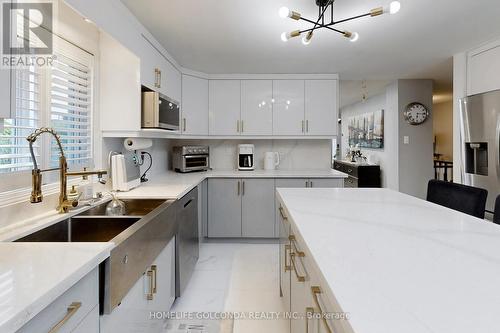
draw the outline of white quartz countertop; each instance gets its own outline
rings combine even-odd
[[[500,226],[406,195],[386,189],[314,189],[277,189],[279,197],[287,209],[290,220],[296,227],[306,244],[330,289],[343,311],[350,313],[350,323],[355,333],[441,333],[500,332]]]
[[[325,169],[323,170],[274,170],[270,171],[266,170],[242,171],[236,170],[213,170],[202,172],[182,173],[178,173],[171,171],[166,172],[160,175],[153,175],[148,182],[142,184],[137,188],[127,192],[121,192],[117,195],[121,198],[148,198],[171,199],[177,199],[181,198],[205,179],[210,178],[347,178],[347,174],[338,171],[333,169]]]
[[[100,263],[109,256],[113,243],[0,243],[0,332],[14,332],[21,327],[83,277],[95,268]]]

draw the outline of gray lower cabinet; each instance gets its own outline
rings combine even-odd
[[[309,186],[307,187],[318,188],[339,188],[343,187],[343,179],[329,178],[312,178],[310,179],[309,180]]]
[[[242,237],[241,210],[242,212],[241,191],[241,184],[240,179],[208,179],[208,226],[207,231],[208,237],[221,238]]]
[[[208,184],[208,221],[207,234],[209,238],[274,238],[276,234],[274,228],[275,220],[274,216],[275,212],[274,199],[274,179],[209,179]]]
[[[274,193],[275,183],[274,179],[244,179],[242,182],[242,237],[267,238],[271,238],[275,237],[274,223],[275,207]]]

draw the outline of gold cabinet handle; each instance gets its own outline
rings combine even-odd
[[[314,314],[315,313],[314,308],[310,307],[307,307],[305,310],[305,320],[306,328],[305,332],[308,333],[310,332],[309,327],[309,320]]]
[[[238,119],[237,122],[237,127],[236,125],[237,129],[238,134],[240,131],[240,124],[239,126],[240,121]]]
[[[152,273],[153,277],[153,281],[152,290],[151,290],[153,294],[156,294],[157,290],[157,265],[152,265],[151,268]]]
[[[242,181],[242,195],[245,195],[245,181]]]
[[[54,333],[58,332],[67,321],[69,321],[72,316],[78,311],[82,304],[81,302],[73,302],[68,306],[66,315],[53,327],[50,329],[49,333]]]
[[[306,120],[306,131],[308,134],[309,130],[309,122],[310,121]]]
[[[146,295],[147,300],[153,300],[154,295],[153,292],[153,272],[152,270],[148,270],[146,273],[147,276],[149,280],[149,291]]]
[[[161,71],[162,70],[158,69],[158,88],[161,88]]]
[[[306,278],[306,276],[300,275],[297,269],[295,258],[297,255],[298,254],[292,252],[291,251],[290,256],[291,265],[293,269],[297,279],[300,282],[305,282]]]
[[[186,118],[183,118],[183,132],[187,131],[186,130]]]
[[[321,307],[321,305],[319,301],[319,295],[323,293],[322,292],[321,288],[318,286],[312,286],[311,289],[314,301],[321,314],[322,320],[326,329],[328,333],[335,333],[335,332],[330,326],[326,318],[325,313]]]
[[[302,129],[302,133],[304,133],[304,120],[301,121]]]
[[[279,209],[280,214],[283,220],[287,220],[288,219],[286,215],[284,214],[284,210],[282,206],[280,206]]]
[[[240,196],[241,188],[241,184],[239,180],[238,179],[237,186],[237,195]]]
[[[293,247],[294,253],[299,257],[305,257],[305,253],[302,251],[300,251],[297,245],[296,238],[294,235],[292,235],[289,240],[290,240],[291,244]]]
[[[244,122],[245,121],[241,120],[241,133],[245,132],[244,131]]]
[[[286,272],[292,269],[289,263],[288,262],[289,255],[291,251],[291,246],[289,245],[285,245],[284,258],[284,271]]]

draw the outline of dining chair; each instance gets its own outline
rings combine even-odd
[[[427,197],[427,201],[431,202],[480,218],[484,219],[485,213],[485,209],[488,192],[487,190],[470,186],[437,180],[430,180],[428,184]]]
[[[500,224],[500,195],[498,195],[495,202],[494,213],[493,222],[497,224]]]

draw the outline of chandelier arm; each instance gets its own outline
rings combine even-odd
[[[367,16],[371,16],[371,13],[365,13],[367,14],[363,14],[348,18],[337,21],[331,22],[333,23],[328,24],[328,26],[334,25],[349,21],[356,19],[362,18]]]
[[[313,28],[306,29],[304,30],[300,30],[299,32],[300,34],[305,33],[307,32],[316,30],[322,28],[326,28],[333,31],[337,32],[341,34],[343,34],[346,32],[333,28],[332,28],[330,24],[326,24],[328,25],[319,25]]]

